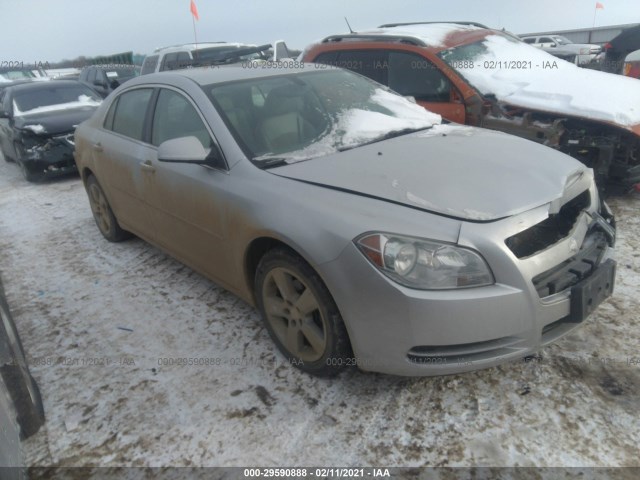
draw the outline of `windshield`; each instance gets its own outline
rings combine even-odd
[[[137,73],[134,68],[115,68],[113,69],[105,69],[106,74],[109,79],[124,78],[130,78],[135,77]]]
[[[23,70],[5,70],[0,72],[0,76],[4,79],[9,81],[26,79],[35,78],[35,75],[31,71]]]
[[[557,43],[563,45],[567,45],[573,43],[565,37],[561,36],[556,36],[552,37]]]
[[[85,107],[94,107],[99,105],[101,101],[100,97],[89,88],[81,84],[75,85],[62,85],[52,81],[42,85],[37,89],[31,89],[15,92],[13,100],[14,114],[17,116],[70,108]]]
[[[194,60],[203,62],[210,61],[222,61],[233,57],[241,61],[259,59],[263,57],[261,52],[251,52],[247,54],[236,57],[233,54],[238,51],[250,50],[253,46],[248,45],[239,45],[241,46],[225,47],[214,47],[196,50],[192,52]]]
[[[284,160],[288,163],[326,155],[386,138],[395,133],[403,133],[428,128],[441,121],[441,117],[390,91],[381,85],[354,73],[337,69],[317,71],[260,78],[204,87],[236,139],[250,157],[258,163],[276,159]]]

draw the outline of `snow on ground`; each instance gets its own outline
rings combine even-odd
[[[619,270],[615,295],[577,331],[541,351],[540,357],[469,374],[430,378],[399,378],[350,370],[331,380],[312,378],[284,362],[261,325],[258,314],[244,302],[139,239],[113,245],[103,240],[93,222],[85,193],[78,177],[33,185],[22,180],[17,166],[0,160],[0,268],[32,371],[42,390],[47,421],[39,433],[25,442],[27,462],[33,466],[132,466],[208,466],[375,465],[396,466],[449,465],[639,466],[640,364],[639,339],[640,235],[640,194],[612,201],[619,223]],[[211,365],[170,365],[168,359],[195,358]]]

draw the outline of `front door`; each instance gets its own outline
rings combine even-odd
[[[154,171],[149,175],[152,180],[152,192],[148,199],[157,220],[158,241],[180,259],[202,272],[217,279],[229,277],[230,257],[226,252],[225,207],[230,176],[226,170],[191,164],[162,162],[157,160],[157,148],[154,154],[150,154],[145,161]],[[156,147],[167,140],[194,135],[206,150],[211,149],[214,141],[212,135],[199,111],[190,99],[179,90],[164,88],[159,93],[154,114],[151,133],[151,143]]]

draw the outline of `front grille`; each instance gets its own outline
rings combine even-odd
[[[608,236],[601,229],[591,230],[586,237],[580,250],[577,254],[554,267],[540,274],[533,278],[533,283],[537,291],[540,299],[563,291],[591,275],[600,263],[609,244]]]
[[[567,236],[571,231],[581,212],[589,207],[591,202],[590,194],[589,190],[586,190],[562,206],[557,214],[553,214],[543,221],[521,232],[506,239],[505,242],[508,248],[519,258],[527,257],[539,252],[556,243]]]

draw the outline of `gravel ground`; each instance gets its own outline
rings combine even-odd
[[[0,161],[0,268],[32,371],[41,388],[48,421],[39,433],[25,442],[27,463],[32,466],[288,466],[297,465],[472,466],[639,466],[640,404],[639,300],[640,272],[640,194],[613,199],[610,203],[618,218],[618,276],[615,294],[582,327],[533,358],[474,373],[434,378],[399,378],[350,370],[331,380],[311,378],[285,363],[271,342],[256,312],[242,301],[138,238],[115,245],[103,240],[93,222],[85,192],[78,177],[35,185],[24,182],[16,165]],[[195,358],[210,365],[168,365],[167,358]]]

